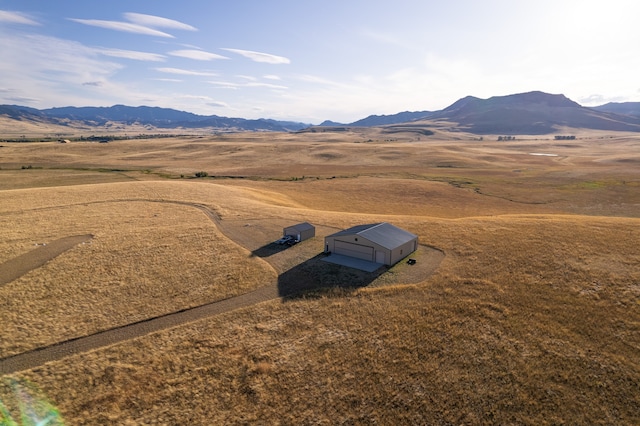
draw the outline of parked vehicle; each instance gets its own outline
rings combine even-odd
[[[274,242],[277,244],[282,245],[285,245],[283,244],[291,245],[297,243],[297,240],[292,236],[290,235],[287,235]]]
[[[285,243],[286,245],[291,246],[292,246],[298,243],[300,241],[294,237],[292,237],[287,241]]]

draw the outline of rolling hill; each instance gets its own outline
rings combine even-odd
[[[640,117],[640,102],[625,102],[621,103],[611,102],[606,104],[592,108],[598,111],[627,115],[633,116]]]
[[[361,127],[377,126],[401,123],[423,119],[427,118],[434,113],[433,112],[427,111],[422,111],[412,112],[406,111],[391,115],[371,115],[363,119],[351,123],[350,126]]]
[[[116,105],[109,107],[65,107],[40,110],[23,106],[9,105],[0,105],[0,117],[27,123],[45,123],[56,126],[65,126],[69,128],[95,127],[99,128],[112,124],[148,126],[159,129],[171,129],[182,128],[186,129],[211,128],[222,130],[249,131],[295,131],[309,126],[308,124],[290,121],[280,121],[268,119],[248,119],[223,117],[214,115],[204,116],[182,111],[166,108],[142,106],[134,107],[122,105]]]

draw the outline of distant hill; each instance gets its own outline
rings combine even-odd
[[[596,107],[592,107],[592,109],[603,112],[608,112],[618,114],[640,117],[640,102],[632,102],[616,103],[612,102]]]
[[[137,107],[133,107],[122,105],[115,105],[110,107],[66,107],[46,109],[39,111],[45,115],[51,117],[104,124],[110,121],[128,124],[138,123],[159,126],[173,125],[180,122],[196,122],[208,118],[190,113],[166,108],[141,106]]]
[[[268,119],[257,119],[253,120],[238,118],[221,117],[216,115],[204,116],[182,111],[166,108],[142,106],[134,107],[119,105],[108,107],[64,107],[39,110],[32,108],[14,105],[0,105],[0,115],[15,120],[45,122],[55,125],[74,126],[104,126],[109,123],[136,124],[163,129],[172,128],[214,128],[224,130],[264,131],[296,131],[308,127],[310,124],[288,121],[280,121]]]
[[[426,118],[433,113],[429,111],[422,111],[412,112],[407,111],[389,115],[371,115],[367,117],[348,124],[335,122],[330,120],[323,121],[319,126],[326,127],[344,126],[353,127],[369,127],[389,125],[397,124]]]
[[[566,128],[640,132],[640,103],[626,103],[618,104],[612,103],[593,108],[584,107],[561,94],[550,94],[539,91],[493,97],[486,99],[469,96],[460,99],[444,109],[437,111],[403,112],[391,115],[372,115],[349,124],[341,124],[326,120],[321,126],[328,127],[342,126],[347,127],[383,127],[395,131],[417,131],[422,128],[426,130],[445,127],[447,131],[462,131],[476,134],[521,135],[529,134],[534,135],[550,134]]]
[[[363,127],[389,125],[409,122],[415,120],[428,118],[433,113],[429,111],[412,112],[406,111],[391,115],[371,115],[363,119],[353,122],[348,126]]]
[[[618,131],[640,131],[640,118],[631,117],[607,112],[598,111],[591,108],[583,107],[563,95],[549,94],[542,92],[537,91],[526,93],[492,97],[488,99],[481,99],[470,96],[463,98],[446,108],[431,115],[428,120],[443,120],[458,123],[460,130],[466,131],[476,134],[503,134],[507,135],[528,134],[550,134],[563,127]]]
[[[45,116],[42,112],[36,109],[28,107],[12,105],[0,105],[0,114],[9,118],[19,120],[23,118],[30,117],[35,117],[44,118]]]
[[[345,124],[329,120],[326,120],[319,124],[319,126],[324,127],[345,126]]]

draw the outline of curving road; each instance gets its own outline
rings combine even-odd
[[[119,327],[55,344],[50,346],[36,349],[0,360],[0,375],[12,373],[33,368],[48,362],[57,360],[72,355],[85,352],[142,336],[154,332],[173,327],[189,322],[253,305],[279,297],[277,285],[273,284],[242,295],[146,320]]]

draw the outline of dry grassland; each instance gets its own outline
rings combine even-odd
[[[37,145],[2,148],[1,174],[26,174],[21,189],[0,189],[0,263],[30,250],[34,244],[68,235],[92,233],[93,242],[74,248],[1,289],[2,319],[1,356],[235,294],[272,282],[322,250],[322,236],[353,224],[388,221],[419,235],[421,243],[442,250],[446,255],[435,274],[412,281],[410,265],[400,264],[382,279],[356,291],[335,290],[293,299],[271,301],[62,360],[11,376],[35,382],[58,407],[69,424],[640,424],[640,214],[638,138],[623,137],[616,146],[583,140],[563,147],[552,141],[532,141],[510,144],[406,140],[376,141],[376,135],[234,135],[222,138],[96,144],[52,157],[50,167],[89,167],[88,179],[143,180],[82,185],[75,175],[46,169],[15,170],[15,166],[36,160]],[[263,249],[286,225],[304,220],[318,225],[318,237],[275,255]],[[176,177],[202,169],[216,176],[242,176],[246,179],[165,180],[155,173]],[[5,382],[0,383],[0,398],[15,412],[15,403]],[[43,175],[52,177],[50,188],[38,188]],[[215,223],[199,207],[206,207],[218,215]],[[528,155],[552,150],[558,157]],[[108,173],[95,170],[112,168],[132,171]],[[48,159],[49,144],[38,155]]]
[[[351,296],[268,303],[72,358],[74,362],[57,362],[20,375],[40,384],[73,423],[215,423],[314,424],[357,423],[410,424],[513,423],[634,424],[638,419],[639,296],[640,254],[632,241],[640,237],[636,219],[586,219],[543,217],[511,217],[503,218],[419,221],[419,236],[444,248],[448,255],[438,274],[422,285],[363,291]]]
[[[1,357],[102,330],[244,293],[276,278],[275,271],[266,263],[224,237],[212,221],[200,210],[188,205],[162,202],[154,185],[141,184],[116,184],[6,191],[0,193],[0,226],[3,230],[3,239],[0,243],[0,262],[16,257],[33,249],[35,244],[42,244],[60,237],[82,233],[95,235],[91,242],[72,249],[43,266],[0,288],[4,307],[0,343]],[[161,196],[166,199],[186,200],[179,188],[169,188]]]

